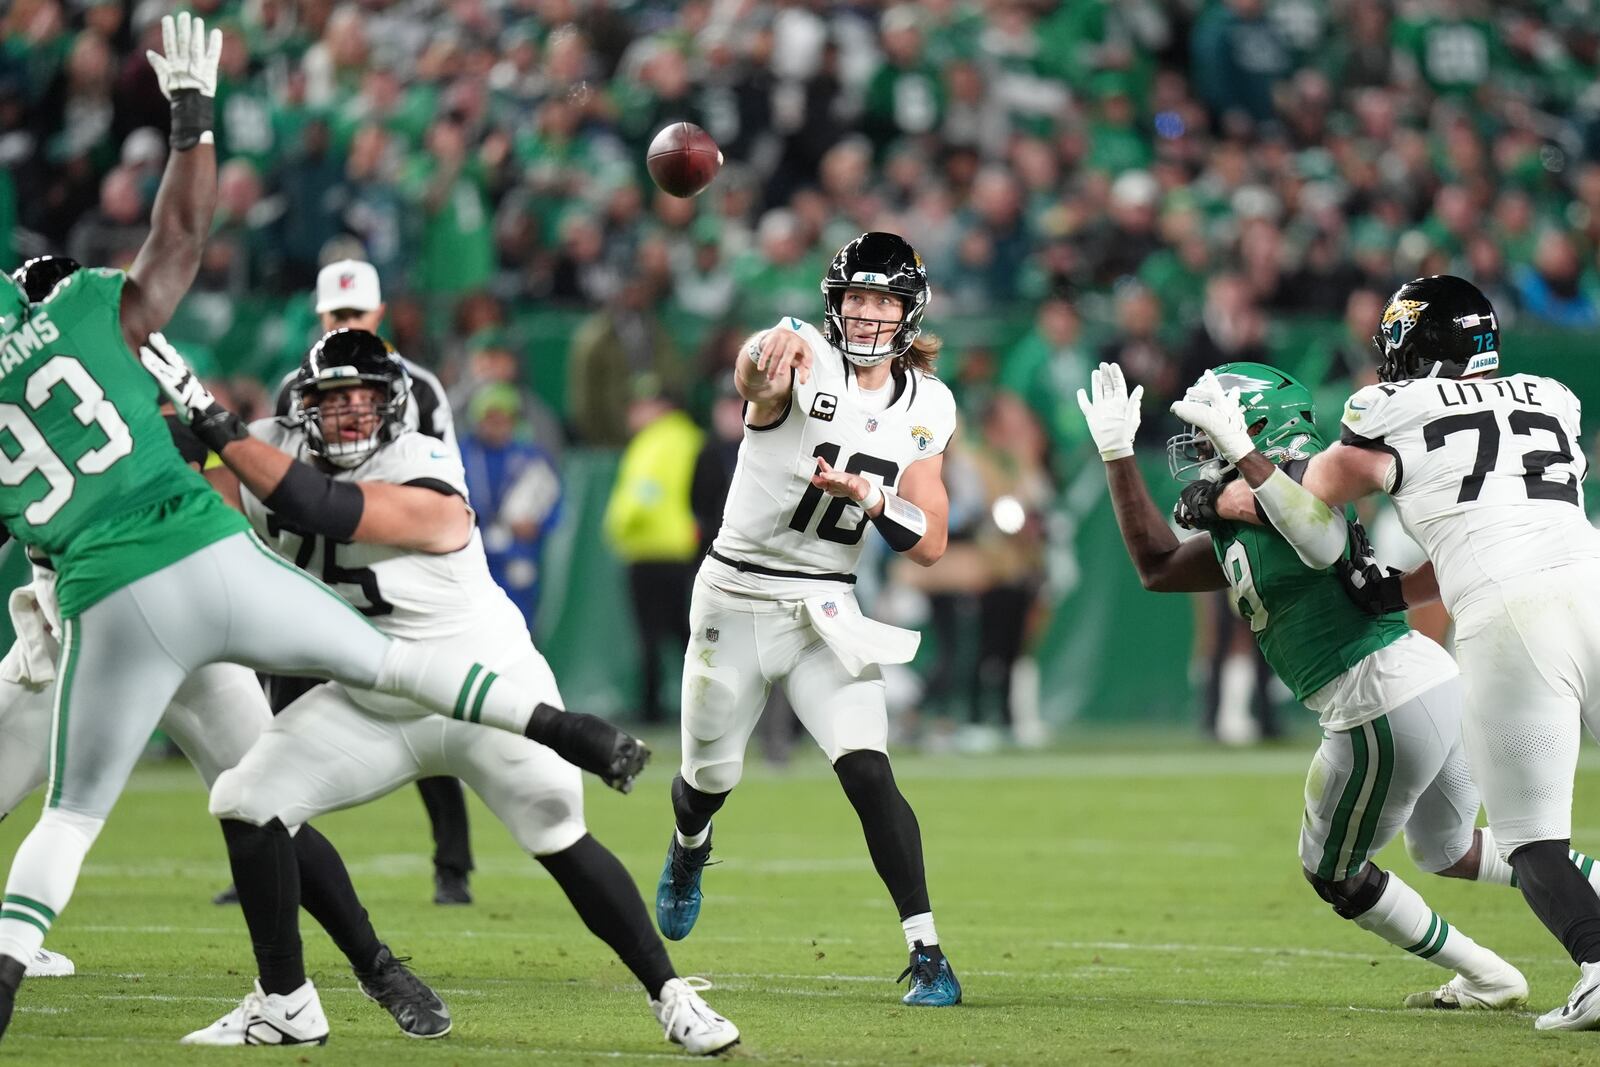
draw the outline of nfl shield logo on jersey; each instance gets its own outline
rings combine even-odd
[[[718,643],[720,636],[720,630],[716,627],[707,627],[705,631],[705,638],[710,643]]]
[[[870,417],[866,421],[865,428],[867,432],[875,432],[878,427],[878,419]]]
[[[837,616],[838,610],[836,603],[833,601],[827,601],[822,604],[822,609],[825,616],[831,619]]]

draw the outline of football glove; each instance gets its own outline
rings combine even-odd
[[[1363,526],[1357,521],[1350,524],[1350,551],[1347,558],[1342,558],[1335,563],[1335,570],[1349,599],[1366,614],[1377,616],[1403,611],[1407,609],[1402,586],[1402,572],[1394,568],[1383,568],[1378,560]]]
[[[1216,450],[1228,463],[1235,464],[1256,448],[1249,434],[1244,413],[1239,404],[1237,389],[1225,392],[1212,370],[1207,370],[1196,385],[1187,391],[1184,399],[1173,403],[1170,409],[1178,418],[1204,432]]]
[[[1103,460],[1107,462],[1132,456],[1134,439],[1140,422],[1140,403],[1143,392],[1142,384],[1128,393],[1121,368],[1115,363],[1103,363],[1091,373],[1091,396],[1079,388],[1077,395],[1078,403],[1087,421],[1091,434]]]
[[[156,73],[161,92],[170,101],[175,101],[175,94],[183,90],[197,90],[203,97],[215,97],[222,44],[221,29],[213,29],[207,38],[204,20],[187,12],[162,17],[163,54],[147,50],[147,58]]]
[[[225,445],[248,436],[248,431],[238,416],[221,405],[194,373],[180,354],[160,332],[150,334],[146,344],[140,347],[140,361],[173,404],[177,415],[210,450],[220,453]]]
[[[1230,524],[1219,515],[1217,503],[1227,483],[1216,481],[1202,480],[1186,484],[1173,511],[1173,518],[1182,528],[1210,532]]]

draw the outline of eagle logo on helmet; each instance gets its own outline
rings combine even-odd
[[[1386,349],[1391,350],[1400,347],[1406,336],[1420,319],[1421,314],[1428,306],[1428,302],[1410,299],[1397,299],[1391,301],[1384,311],[1381,321],[1381,333]]]

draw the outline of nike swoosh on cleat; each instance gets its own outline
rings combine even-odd
[[[286,1021],[292,1021],[309,1006],[309,1002],[306,1004],[302,1004],[299,1008],[292,1012],[286,1012],[284,1018],[285,1016]]]
[[[1582,994],[1573,1000],[1564,1010],[1564,1014],[1576,1012],[1583,1002],[1598,989],[1600,989],[1600,985],[1591,985],[1589,989],[1585,990]]]

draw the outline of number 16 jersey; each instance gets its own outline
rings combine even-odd
[[[484,627],[485,635],[526,632],[526,621],[490,575],[476,524],[465,547],[443,554],[379,544],[340,542],[325,536],[303,534],[268,511],[259,499],[241,486],[243,509],[257,533],[280,555],[327,584],[385,633],[409,640],[447,639]],[[407,430],[354,469],[329,472],[336,481],[379,482],[422,487],[467,498],[464,471],[455,453],[436,439]],[[250,433],[301,461],[315,462],[307,450],[305,430],[266,418],[251,424]]]
[[[1477,594],[1524,575],[1600,558],[1600,534],[1585,517],[1581,484],[1588,467],[1579,445],[1580,404],[1566,387],[1552,378],[1519,374],[1503,378],[1421,379],[1367,386],[1348,399],[1342,420],[1342,442],[1389,452],[1396,458],[1391,494],[1403,524],[1434,564],[1444,605],[1457,618]]]
[[[809,324],[788,316],[777,325],[796,331],[810,347],[813,361],[807,383],[795,379],[789,401],[776,422],[763,427],[747,426],[708,568],[742,593],[774,592],[772,581],[753,581],[756,576],[789,580],[777,591],[789,596],[804,593],[808,580],[841,581],[855,573],[869,522],[858,504],[829,495],[809,483],[821,456],[834,468],[860,474],[876,484],[894,489],[910,464],[943,454],[956,427],[955,401],[944,383],[913,368],[892,372],[888,406],[870,403],[858,389],[854,367]],[[749,566],[749,581],[737,581],[731,569],[722,572],[715,565],[729,560]]]

